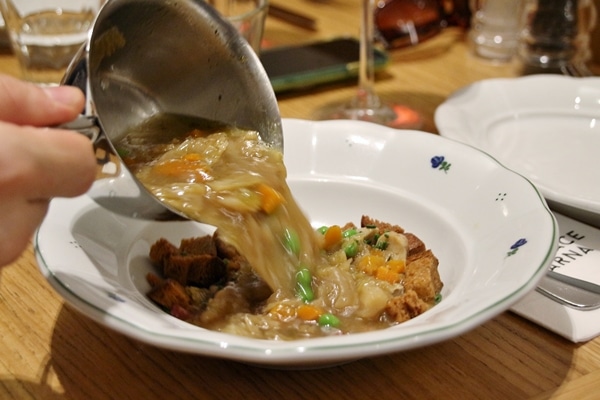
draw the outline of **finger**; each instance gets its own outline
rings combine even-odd
[[[16,260],[25,249],[34,233],[48,211],[49,201],[42,201],[30,202],[18,197],[12,196],[8,198],[0,198],[2,205],[0,209],[0,266],[6,265]]]
[[[44,166],[39,179],[39,194],[36,189],[37,196],[32,198],[70,197],[82,194],[90,187],[96,176],[96,162],[91,141],[81,134],[70,131],[48,129],[44,131],[36,130],[34,134],[45,147],[40,147],[39,159]]]
[[[0,120],[22,125],[46,126],[54,125],[72,120],[83,110],[85,99],[83,93],[78,88],[69,86],[42,87],[4,75],[0,75]]]
[[[84,136],[73,131],[44,128],[22,127],[10,124],[0,123],[0,142],[4,143],[0,150],[0,192],[8,192],[19,193],[29,200],[45,199],[53,197],[71,197],[84,193],[95,179],[96,169],[96,163],[91,142]]]

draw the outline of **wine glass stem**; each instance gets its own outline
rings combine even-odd
[[[358,92],[355,101],[359,104],[356,104],[357,108],[364,109],[373,109],[379,106],[380,101],[374,90],[374,79],[375,81],[374,69],[374,0],[363,0],[361,28],[360,33],[359,77]]]

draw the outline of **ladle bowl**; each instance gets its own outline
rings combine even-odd
[[[98,162],[98,176],[88,194],[100,205],[114,212],[134,218],[157,220],[187,217],[157,199],[131,174],[113,145],[130,129],[160,113],[178,114],[258,131],[262,140],[283,150],[283,140],[280,117],[275,96],[267,76],[257,56],[243,37],[210,6],[202,0],[108,0],[99,12],[86,44],[74,59],[66,73],[62,84],[78,86],[86,93],[87,107],[82,117],[65,126],[82,132],[92,139]]]

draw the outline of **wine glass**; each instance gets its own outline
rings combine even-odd
[[[423,120],[419,112],[405,105],[386,103],[378,96],[374,89],[375,76],[374,65],[374,14],[375,0],[363,0],[361,21],[360,38],[359,70],[358,89],[353,98],[341,105],[337,104],[321,110],[317,113],[316,118],[321,120],[332,119],[346,119],[366,121],[401,129],[419,129],[423,124]]]

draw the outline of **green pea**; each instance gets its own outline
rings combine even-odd
[[[131,152],[128,149],[124,148],[119,148],[117,149],[117,153],[121,158],[125,158],[129,156]]]
[[[284,247],[291,253],[297,257],[300,253],[300,241],[297,233],[293,230],[286,228],[284,232]]]
[[[355,256],[358,252],[359,248],[359,246],[356,240],[353,240],[345,245],[344,247],[344,251],[346,255],[347,258],[351,258]]]
[[[297,284],[296,291],[297,296],[305,303],[309,303],[314,300],[314,292],[313,292],[311,287],[304,286],[299,284]]]
[[[324,235],[328,228],[327,226],[321,226],[321,227],[316,230],[319,232],[319,233]]]
[[[356,235],[358,232],[359,231],[355,228],[350,228],[343,232],[342,235],[345,239],[346,238]]]
[[[340,320],[334,315],[330,313],[325,313],[320,316],[318,320],[318,324],[321,326],[327,326],[336,327],[340,325]]]
[[[437,303],[441,302],[442,298],[442,294],[441,293],[437,293],[435,296],[434,300],[435,304],[439,304]]]
[[[310,271],[306,268],[301,268],[296,274],[296,294],[303,302],[307,303],[311,302],[314,298],[314,293],[312,289],[312,277]]]
[[[312,275],[309,269],[305,267],[301,267],[296,274],[296,281],[302,284],[303,285],[310,285],[312,282]]]

